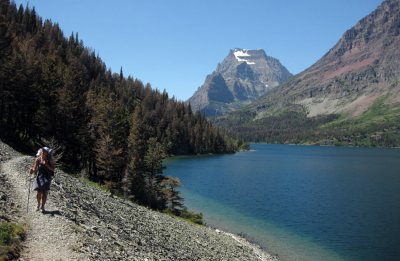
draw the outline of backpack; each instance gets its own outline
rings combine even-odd
[[[48,153],[48,161],[53,163],[54,165],[53,158],[53,154],[54,150],[47,147],[43,147],[39,149],[36,154],[36,157],[39,157],[42,151],[42,150],[46,150]],[[54,172],[52,172],[52,177],[54,174]]]

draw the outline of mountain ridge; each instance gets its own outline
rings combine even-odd
[[[389,84],[393,82],[400,71],[400,67],[395,57],[400,57],[400,51],[395,47],[400,45],[399,30],[399,0],[390,0],[383,3],[369,15],[357,22],[355,26],[346,31],[336,44],[320,59],[310,67],[294,77],[276,91],[277,95],[273,95],[265,99],[268,103],[279,96],[285,96],[286,99],[290,98],[300,104],[304,105],[309,108],[310,116],[333,113],[349,112],[355,116],[362,114],[370,107],[379,95],[375,95],[380,83]],[[339,103],[334,110],[328,106],[320,106],[319,98],[328,99],[329,104]],[[367,103],[362,110],[355,111],[357,103]],[[346,102],[347,108],[341,101],[345,97],[350,103]],[[363,93],[367,96],[359,98]],[[396,100],[400,94],[396,93]]]
[[[207,115],[219,115],[236,109],[265,94],[267,89],[275,87],[292,76],[288,70],[280,64],[278,59],[268,56],[263,49],[250,50],[238,48],[230,50],[228,54],[221,63],[218,64],[216,70],[207,76],[203,85],[199,87],[193,95],[188,101],[194,110],[201,110]]]

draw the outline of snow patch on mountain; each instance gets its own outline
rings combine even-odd
[[[249,57],[250,55],[248,54],[246,49],[242,49],[244,50],[236,50],[234,53],[235,56],[238,60],[239,58],[237,57]]]
[[[245,62],[250,65],[254,65],[255,63],[256,62],[251,62],[245,59],[242,58],[245,57],[251,57],[251,55],[247,53],[247,50],[245,49],[238,49],[240,50],[235,50],[235,52],[233,53],[236,59],[240,62]]]

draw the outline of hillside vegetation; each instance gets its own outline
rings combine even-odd
[[[376,100],[370,108],[360,116],[354,117],[345,113],[322,115],[312,117],[308,117],[306,108],[301,106],[295,106],[291,110],[285,109],[263,117],[258,120],[255,113],[249,110],[232,113],[228,116],[213,119],[213,122],[217,125],[231,131],[231,134],[250,142],[261,142],[295,144],[343,145],[358,146],[389,147],[400,147],[400,107],[394,107],[386,104],[387,96],[382,96]]]
[[[228,153],[236,151],[240,143],[213,126],[199,113],[193,113],[190,107],[168,95],[165,91],[153,90],[150,84],[143,84],[140,80],[124,76],[122,68],[119,73],[112,73],[94,50],[85,47],[77,32],[66,38],[59,25],[49,20],[44,20],[36,13],[35,9],[16,5],[8,0],[0,0],[0,138],[9,143],[24,145],[32,152],[40,146],[46,145],[58,148],[60,160],[65,168],[82,175],[91,180],[105,185],[115,193],[120,193],[142,204],[161,210],[168,208],[177,213],[182,207],[180,195],[175,189],[180,183],[174,178],[162,176],[162,159],[168,155],[214,153]]]

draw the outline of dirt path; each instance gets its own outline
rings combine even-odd
[[[87,259],[75,251],[77,244],[77,235],[72,230],[71,221],[63,217],[52,200],[51,190],[46,207],[46,212],[36,211],[37,204],[35,191],[31,191],[30,198],[29,210],[26,214],[26,222],[28,226],[27,236],[21,256],[22,260],[78,260]],[[27,172],[22,173],[21,169],[27,170],[31,167],[28,163],[32,161],[32,157],[22,156],[24,157],[17,157],[2,163],[2,170],[6,175],[9,182],[13,185],[15,194],[17,197],[17,201],[24,211],[27,212],[28,191]]]

